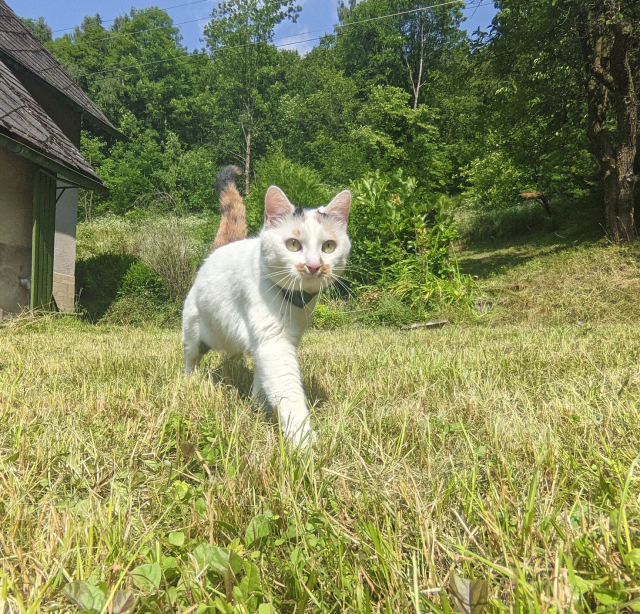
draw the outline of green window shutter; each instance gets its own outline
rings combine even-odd
[[[53,273],[53,263],[55,228],[56,190],[56,179],[53,175],[40,171],[36,176],[34,190],[33,213],[32,262],[31,281],[31,309],[51,309],[52,305]]]

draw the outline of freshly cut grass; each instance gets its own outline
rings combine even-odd
[[[308,334],[299,354],[319,441],[311,453],[291,453],[279,440],[277,426],[248,401],[252,365],[208,356],[196,376],[184,379],[178,331],[89,325],[68,318],[16,319],[0,332],[0,612],[78,611],[62,590],[69,583],[98,591],[96,610],[127,611],[114,601],[130,598],[137,612],[451,612],[448,584],[453,574],[489,579],[489,611],[548,612],[637,610],[640,602],[640,518],[639,489],[640,323],[610,321],[548,326],[494,322],[492,326],[450,326],[438,330],[346,329]]]
[[[493,320],[503,322],[554,325],[584,323],[594,324],[608,322],[636,322],[640,320],[640,245],[612,245],[604,240],[576,246],[554,234],[543,243],[534,245],[527,243],[505,246],[498,244],[490,251],[482,248],[467,250],[460,255],[462,270],[479,275],[479,285],[496,307],[501,307],[492,316]]]

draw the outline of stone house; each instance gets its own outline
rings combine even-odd
[[[56,308],[62,311],[73,311],[75,302],[75,244],[78,196],[78,188],[105,190],[101,179],[79,151],[81,130],[85,125],[119,137],[118,131],[39,41],[29,31],[4,1],[0,0],[0,316],[17,313],[26,308]]]

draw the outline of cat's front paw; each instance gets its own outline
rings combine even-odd
[[[289,432],[284,433],[287,440],[295,447],[301,449],[311,448],[317,441],[318,437],[316,432],[310,427],[308,420],[295,429],[287,429]]]

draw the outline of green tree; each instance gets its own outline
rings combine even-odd
[[[335,47],[347,76],[353,76],[361,86],[367,87],[371,84],[389,85],[402,88],[411,94],[413,109],[417,108],[421,101],[428,101],[425,91],[434,80],[439,72],[447,69],[455,48],[463,43],[463,34],[460,29],[462,15],[460,5],[432,7],[433,2],[417,2],[413,0],[363,0],[357,3],[353,0],[347,5],[341,0],[338,11],[340,23],[337,29]],[[378,19],[386,15],[396,15],[388,18]]]
[[[39,41],[44,44],[52,40],[52,31],[50,26],[45,22],[44,17],[41,16],[36,19],[30,18],[21,18],[22,23],[26,26]]]
[[[473,45],[464,82],[471,97],[463,96],[459,105],[461,124],[467,128],[462,135],[456,126],[457,140],[447,135],[447,141],[452,142],[461,177],[465,179],[465,201],[483,209],[510,207],[521,202],[519,194],[525,192],[544,191],[556,197],[581,198],[594,186],[595,166],[589,156],[578,74],[565,71],[552,72],[542,68],[537,72],[541,59],[533,49],[524,49],[517,57],[502,46],[502,41],[479,38]],[[555,92],[557,98],[543,95],[547,88]]]
[[[358,110],[361,106],[356,85],[352,78],[346,77],[336,63],[333,49],[320,45],[290,67],[287,88],[277,100],[270,121],[278,128],[274,138],[291,159],[317,169],[328,181],[345,186],[355,177],[365,172],[367,163],[360,148],[349,139],[350,132],[356,124]]]
[[[197,69],[209,60],[202,54],[189,55],[182,45],[179,30],[165,11],[153,7],[141,10],[133,9],[128,13],[117,18],[109,30],[104,28],[99,17],[85,18],[84,23],[71,34],[63,36],[49,45],[50,50],[68,66],[72,74],[109,117],[119,118],[129,111],[164,138],[166,131],[180,133],[185,122],[177,110],[180,106],[178,101],[194,93]]]
[[[182,45],[179,31],[165,11],[151,8],[131,12],[117,18],[110,29],[104,28],[99,16],[87,17],[74,32],[48,43],[48,47],[67,67],[81,85],[130,140],[109,145],[101,136],[84,134],[83,149],[110,188],[108,197],[87,197],[82,202],[81,215],[108,210],[123,213],[135,208],[168,208],[183,211],[212,207],[214,202],[211,186],[215,175],[213,156],[207,146],[216,128],[210,121],[210,111],[217,101],[203,85],[202,76],[209,70],[210,58],[204,53],[188,54]]]
[[[599,166],[607,234],[613,241],[630,240],[636,237],[634,210],[635,163],[637,152],[638,97],[640,90],[640,6],[633,0],[499,0],[500,10],[494,22],[495,34],[491,45],[506,88],[512,89],[511,108],[520,112],[520,123],[538,128],[526,131],[540,142],[556,143],[551,149],[557,154],[565,149],[559,141],[571,145],[571,127],[580,126],[579,140],[586,145]],[[532,150],[531,144],[517,138],[518,145]]]
[[[379,171],[390,173],[399,168],[403,169],[406,174],[420,177],[418,184],[433,191],[441,191],[448,186],[452,171],[448,154],[442,145],[438,129],[435,125],[436,112],[425,105],[413,107],[409,104],[410,95],[400,88],[377,86],[372,89],[368,99],[362,106],[357,115],[356,125],[350,131],[349,140],[359,145],[370,168]]]
[[[216,67],[217,84],[225,94],[229,116],[242,136],[240,147],[234,147],[234,155],[241,158],[245,171],[246,182],[245,189],[249,193],[255,132],[264,114],[265,98],[269,88],[273,84],[272,71],[268,69],[275,63],[276,50],[271,44],[275,26],[287,19],[295,22],[301,8],[294,4],[294,0],[227,0],[220,3],[212,12],[212,19],[204,30],[206,41]]]

